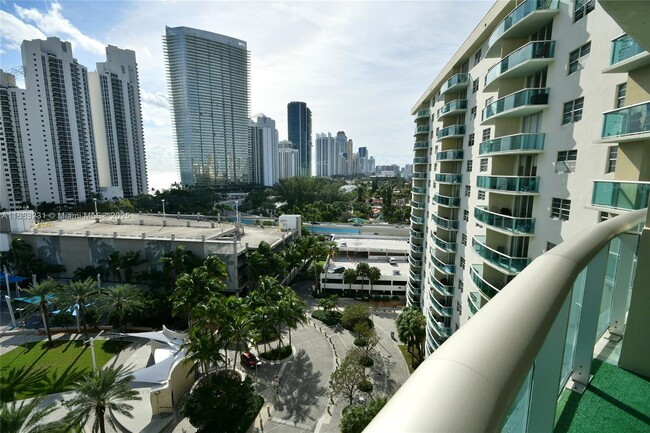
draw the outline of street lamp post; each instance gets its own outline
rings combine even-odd
[[[98,198],[93,198],[94,204],[95,216],[99,215],[98,214],[97,199]]]
[[[164,221],[165,219],[166,214],[165,209],[165,199],[160,200],[162,201],[163,218]]]
[[[97,369],[96,362],[96,358],[94,348],[94,340],[100,336],[104,331],[102,330],[101,332],[94,337],[89,339],[89,342],[91,351],[92,361],[93,371],[94,373]]]

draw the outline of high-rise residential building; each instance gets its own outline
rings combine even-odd
[[[258,184],[262,184],[264,179],[263,164],[264,151],[263,150],[263,131],[252,118],[249,122],[249,136],[251,151],[252,182]]]
[[[307,177],[312,175],[311,166],[312,140],[312,113],[305,102],[291,101],[287,107],[288,131],[288,140],[292,142],[295,147],[299,151],[300,165],[299,176]]]
[[[249,99],[250,54],[244,41],[223,35],[186,27],[166,28],[164,39],[168,80],[181,181],[182,185],[205,186],[252,182],[252,152],[249,137]]]
[[[291,141],[285,140],[279,142],[278,149],[278,165],[279,169],[278,171],[279,179],[291,177],[296,177],[300,175],[300,156],[299,151]]]
[[[21,46],[26,88],[18,102],[21,135],[16,143],[23,154],[22,163],[29,190],[29,201],[34,205],[46,202],[74,204],[90,199],[99,189],[94,137],[91,116],[87,69],[78,63],[73,56],[71,44],[52,37],[45,40],[24,41]]]
[[[130,197],[148,192],[147,171],[141,110],[139,80],[135,52],[110,45],[106,49],[106,62],[97,63],[97,71],[88,73],[92,116],[96,149],[98,175],[100,191],[105,199],[117,197]]]
[[[420,306],[427,318],[426,351],[431,353],[469,319],[532,261],[561,242],[616,213],[647,206],[650,187],[650,61],[650,55],[594,2],[563,3],[559,1],[497,2],[411,109],[415,117],[411,231],[411,269],[407,292],[409,304]]]
[[[254,183],[260,183],[269,186],[273,186],[277,181],[279,177],[278,154],[278,132],[275,126],[275,120],[260,113],[252,118],[251,131],[257,134],[253,139],[253,163]]]
[[[0,167],[0,208],[11,210],[21,209],[23,205],[30,202],[29,186],[26,169],[25,154],[23,150],[23,132],[20,125],[25,122],[26,106],[26,99],[25,90],[19,89],[16,85],[15,76],[4,72],[0,69],[0,153],[2,160]]]
[[[356,172],[364,174],[368,174],[368,154],[367,147],[359,147],[358,150],[358,158]]]
[[[354,174],[354,159],[353,140],[349,138],[346,144],[347,164],[348,162],[347,169],[347,174],[350,175]]]
[[[315,160],[316,176],[323,177],[331,176],[333,173],[335,162],[331,159],[335,145],[335,140],[329,132],[327,133],[317,133],[316,136],[315,151],[316,155]]]
[[[333,175],[342,175],[346,174],[346,159],[343,157],[346,152],[348,139],[344,131],[338,131],[336,135],[335,142],[335,146],[331,153],[331,157],[335,162],[334,166]]]
[[[374,156],[369,156],[368,159],[367,172],[368,174],[373,173],[376,171],[376,165]]]

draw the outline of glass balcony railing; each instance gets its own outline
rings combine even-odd
[[[503,213],[511,212],[506,208],[501,209],[501,213],[492,212],[483,207],[476,207],[474,210],[474,215],[477,220],[491,227],[510,232],[514,234],[533,234],[535,226],[535,218],[525,218],[513,217]]]
[[[421,125],[415,127],[414,132],[416,134],[424,134],[429,132],[430,131],[430,127],[427,125]]]
[[[420,225],[424,224],[424,217],[420,217],[412,215],[410,218],[411,223],[418,225]]]
[[[416,273],[409,271],[409,276],[412,281],[418,281],[418,282],[422,280],[422,278],[421,274]]]
[[[497,267],[509,273],[519,273],[527,266],[531,259],[527,257],[513,257],[509,256],[504,252],[494,250],[486,245],[485,240],[485,236],[474,236],[472,243],[474,249],[478,254],[480,256]],[[502,247],[497,247],[498,249],[502,249]]]
[[[431,257],[430,255],[433,266],[437,268],[441,273],[450,275],[455,273],[455,265],[446,263],[436,257],[432,253]]]
[[[497,27],[492,33],[488,41],[488,46],[490,47],[503,37],[506,32],[515,27],[527,17],[537,11],[546,10],[553,10],[558,8],[559,0],[548,0],[544,1],[536,0],[525,0],[508,15]]]
[[[498,289],[493,285],[486,281],[483,277],[483,265],[470,265],[470,272],[471,278],[474,284],[479,290],[486,298],[491,299],[499,293],[500,289]]]
[[[416,141],[414,144],[414,150],[423,149],[425,149],[429,147],[428,141]]]
[[[435,180],[436,182],[447,183],[452,183],[454,184],[463,182],[462,181],[462,175],[460,174],[442,174],[439,173],[435,174]]]
[[[472,292],[468,298],[468,305],[472,315],[476,314],[480,308],[480,297],[478,293],[479,292]]]
[[[439,280],[431,273],[430,282],[435,290],[439,293],[444,296],[454,296],[454,289],[453,285],[448,282],[446,278]]]
[[[460,205],[460,198],[458,197],[450,197],[444,196],[437,194],[436,194],[432,197],[432,201],[437,204],[448,207],[459,207]]]
[[[603,128],[601,137],[604,139],[612,137],[616,137],[627,138],[636,134],[646,133],[650,132],[650,101],[632,106],[628,106],[605,113],[604,116]]]
[[[426,188],[422,187],[412,187],[411,189],[412,193],[417,194],[426,194]]]
[[[650,182],[594,181],[592,196],[592,206],[608,207],[616,209],[635,210],[642,209],[648,207],[650,190]]]
[[[424,209],[426,208],[426,204],[424,203],[425,202],[412,200],[411,203],[411,207],[415,208],[416,209]]]
[[[466,110],[467,108],[467,99],[456,99],[446,104],[437,111],[438,118],[444,117],[446,115],[450,113]]]
[[[407,284],[407,295],[413,298],[414,301],[419,301],[419,298],[421,291],[419,287],[415,287],[410,281]],[[418,303],[420,302],[416,302],[416,304]]]
[[[411,252],[412,252],[416,254],[422,254],[424,250],[425,249],[421,246],[419,246],[412,244],[411,245]]]
[[[416,113],[415,120],[418,120],[423,118],[427,118],[429,117],[431,113],[430,109],[421,109]]]
[[[458,230],[459,225],[459,221],[456,219],[447,219],[440,217],[436,214],[432,214],[431,217],[432,221],[437,225],[448,230]]]
[[[646,51],[628,35],[626,34],[612,41],[610,65],[614,65]]]
[[[440,316],[447,317],[452,317],[453,313],[453,309],[451,306],[447,306],[443,305],[431,294],[429,297],[431,307],[434,309],[435,313]]]
[[[444,338],[448,338],[451,334],[451,329],[448,327],[444,325],[444,322],[435,320],[434,316],[430,315],[430,321],[432,330],[440,337]]]
[[[423,260],[416,259],[412,257],[409,257],[409,262],[411,266],[418,267],[422,267],[423,262],[421,261]]]
[[[418,292],[418,294],[421,290],[421,282],[418,280],[414,280],[409,278],[408,283],[412,285]]]
[[[413,230],[410,230],[410,234],[412,238],[417,239],[422,239],[424,238],[424,234],[421,232]]]
[[[480,143],[479,150],[479,155],[486,155],[500,153],[507,153],[543,151],[545,135],[544,133],[538,133],[536,134],[518,134],[507,136],[497,138]]]
[[[502,115],[507,112],[517,109],[527,107],[543,106],[548,104],[550,88],[528,88],[503,97],[485,107],[482,112],[482,120],[485,121],[491,118]],[[522,110],[521,115],[533,113],[528,110],[524,111]]]
[[[418,173],[419,172],[415,172],[413,173],[412,174],[412,179],[426,179],[427,176],[426,172],[422,172]]]
[[[526,193],[537,193],[539,186],[539,177],[500,176],[477,176],[477,187],[493,190]]]
[[[449,91],[457,90],[463,88],[467,86],[470,80],[469,74],[465,73],[460,73],[453,76],[449,79],[441,86],[440,91],[441,95]]]
[[[456,137],[464,135],[466,130],[465,125],[453,125],[440,129],[437,134],[437,139],[441,139],[451,137]]]
[[[428,162],[428,157],[414,157],[413,162],[415,164],[427,164]]]
[[[511,53],[501,61],[488,70],[484,82],[486,87],[509,71],[513,71],[517,66],[522,65],[532,60],[539,59],[553,59],[555,41],[535,41],[527,44],[516,50]],[[529,67],[523,74],[530,74]]]
[[[464,156],[464,151],[462,150],[448,150],[450,151],[445,151],[436,153],[436,160],[438,161],[453,160],[462,160]]]
[[[438,237],[434,234],[432,234],[433,241],[436,246],[442,250],[449,253],[455,253],[457,250],[457,244],[456,242],[452,242],[446,241]]]

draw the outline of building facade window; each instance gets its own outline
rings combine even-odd
[[[477,107],[475,106],[471,108],[471,120],[474,120],[476,118],[477,112]]]
[[[464,257],[461,257],[460,260],[460,267],[463,269],[465,269],[465,261]]]
[[[479,190],[478,193],[478,199],[481,200],[485,200],[486,198],[486,192],[483,190]]]
[[[571,201],[567,199],[553,198],[552,201],[551,213],[551,217],[557,219],[564,221],[568,221],[569,219],[570,207]]]
[[[468,146],[472,146],[474,145],[475,137],[475,133],[470,133],[472,134],[469,134],[468,142]]]
[[[467,162],[466,169],[467,172],[471,172],[472,170],[473,165],[473,161],[472,160],[468,160]]]
[[[483,129],[482,134],[482,141],[484,142],[491,139],[491,132],[490,128],[485,128],[487,129]]]
[[[481,59],[482,51],[480,48],[475,54],[474,59],[474,64],[475,66],[479,63]]]
[[[584,98],[583,97],[570,101],[564,104],[562,123],[563,124],[573,123],[579,121],[582,117],[583,108],[584,102]]]
[[[461,236],[461,239],[462,245],[467,245],[467,236],[464,232]]]
[[[472,93],[476,93],[478,91],[479,87],[479,80],[478,78],[474,80],[472,86]]]
[[[625,100],[626,94],[626,87],[627,83],[622,83],[617,86],[616,101],[616,108],[620,108],[624,107]]]
[[[468,210],[464,210],[463,214],[463,218],[465,222],[468,222],[469,220],[469,212]]]
[[[480,161],[480,171],[482,172],[486,172],[488,169],[488,159],[486,158],[482,158]]]
[[[462,293],[464,289],[464,284],[462,280],[460,278],[458,281],[458,289],[460,293]]]
[[[470,185],[466,185],[465,188],[465,197],[470,197],[471,193],[471,187]]]
[[[587,42],[587,43],[583,45],[577,49],[571,52],[569,56],[568,73],[569,75],[579,70],[580,57],[581,58],[589,54],[591,42]]]
[[[571,172],[575,171],[575,166],[577,158],[577,150],[568,150],[566,151],[558,151],[557,158],[555,168],[555,173],[564,173]]]
[[[618,150],[618,146],[609,146],[608,151],[607,169],[606,173],[610,173],[615,172],[616,168],[617,156]]]
[[[574,22],[576,22],[585,16],[589,13],[594,10],[595,6],[595,0],[575,0],[574,11]]]

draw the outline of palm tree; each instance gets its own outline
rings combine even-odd
[[[108,315],[113,314],[117,319],[118,325],[117,327],[120,332],[126,332],[126,323],[123,321],[126,315],[140,311],[144,308],[144,303],[142,300],[142,294],[140,289],[132,285],[122,284],[103,290],[98,301],[100,315],[105,313]]]
[[[43,401],[45,397],[37,397],[27,404],[25,399],[22,402],[0,403],[0,425],[3,433],[54,433],[59,432],[63,433],[67,428],[62,422],[55,422],[43,424],[40,422],[55,410],[56,404],[52,403],[44,407],[39,407]]]
[[[252,328],[252,321],[247,307],[244,303],[242,298],[231,297],[226,299],[225,306],[226,304],[227,317],[225,321],[225,326],[219,331],[220,339],[222,339],[226,350],[230,347],[234,346],[233,370],[235,369],[239,350],[241,346],[246,346],[250,339],[250,332]]]
[[[287,324],[289,331],[289,344],[291,347],[292,341],[291,329],[297,329],[297,324],[304,324],[307,319],[306,314],[307,306],[296,294],[296,293],[289,289],[285,292],[284,300],[287,304],[286,324]]]
[[[370,283],[370,291],[369,295],[371,304],[371,316],[374,325],[374,305],[372,302],[372,295],[374,283],[381,279],[381,272],[379,268],[373,266],[369,268],[367,275]]]
[[[314,277],[315,287],[318,288],[319,284],[319,275],[324,272],[324,267],[322,263],[318,262],[314,262],[311,266],[312,270],[314,273]]]
[[[86,318],[86,305],[91,299],[95,295],[99,293],[99,289],[95,280],[90,278],[88,278],[83,281],[73,281],[62,287],[59,293],[59,299],[61,304],[65,306],[77,304],[79,307],[80,318],[83,324],[85,338],[88,339],[88,334]]]
[[[33,259],[33,249],[31,245],[26,242],[21,238],[16,238],[12,240],[9,251],[0,253],[2,263],[6,264],[10,271],[18,275],[29,275],[30,271],[31,263]]]
[[[182,274],[176,281],[176,288],[170,297],[172,304],[172,314],[176,315],[180,313],[186,314],[188,319],[188,328],[190,327],[195,315],[193,313],[195,308],[208,300],[212,295],[224,290],[226,287],[224,282],[227,277],[227,272],[225,272],[225,265],[221,262],[223,266],[223,272],[218,264],[214,263],[209,264],[210,268],[203,266],[196,268],[189,274]]]
[[[176,280],[181,274],[190,272],[201,264],[199,257],[190,251],[187,251],[183,245],[178,245],[175,250],[165,253],[160,260],[163,266],[163,270],[166,280],[167,288],[170,289],[173,287]]]
[[[146,263],[146,260],[140,259],[140,251],[127,251],[124,256],[119,259],[119,265],[120,269],[124,270],[125,282],[129,283],[132,282],[133,274],[133,268],[141,264]]]
[[[210,380],[209,369],[212,362],[216,365],[224,359],[215,340],[214,335],[208,327],[200,326],[203,324],[195,324],[189,329],[188,338],[184,346],[188,353],[187,358],[195,363],[192,369],[201,371],[208,377],[208,381]]]
[[[95,416],[92,428],[93,433],[106,433],[105,421],[107,417],[110,426],[117,431],[115,414],[119,414],[133,419],[132,412],[133,406],[127,403],[128,401],[141,400],[141,398],[136,390],[131,388],[130,385],[134,378],[132,374],[126,374],[122,366],[99,369],[75,384],[76,395],[70,400],[63,403],[70,411],[66,418],[71,427],[86,426],[91,416]]]
[[[345,284],[349,284],[349,289],[351,292],[351,287],[352,283],[356,282],[357,278],[357,274],[356,270],[352,268],[349,268],[344,270],[343,275],[343,280]]]
[[[45,330],[50,344],[52,343],[52,338],[49,323],[49,303],[54,301],[57,291],[58,284],[50,279],[39,283],[31,285],[29,289],[25,290],[30,296],[35,298],[39,310],[43,318]]]
[[[255,289],[260,279],[263,275],[267,275],[269,270],[269,263],[268,259],[259,252],[255,251],[248,255],[246,259],[246,264],[249,274],[251,291]]]
[[[101,259],[97,262],[105,269],[105,275],[115,277],[117,282],[122,282],[121,269],[122,261],[121,263],[120,255],[118,251],[112,251],[105,259]]]
[[[363,293],[364,287],[364,283],[365,279],[368,275],[370,268],[371,267],[367,264],[369,263],[361,262],[357,264],[356,270],[357,274],[361,279],[361,289]]]

